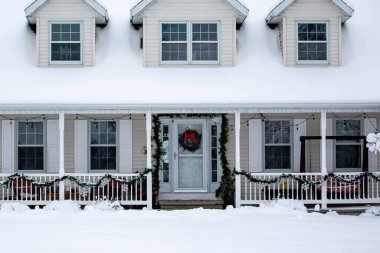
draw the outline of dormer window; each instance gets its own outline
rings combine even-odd
[[[50,54],[50,62],[59,64],[60,63],[70,63],[74,64],[76,63],[81,64],[81,23],[51,23],[51,31]]]
[[[328,57],[327,27],[327,23],[304,23],[299,22],[297,25],[298,29],[298,40],[297,44],[298,48],[298,62],[301,63],[327,63]]]
[[[219,59],[218,52],[218,23],[211,23],[188,22],[184,23],[161,23],[161,62],[164,63],[203,64],[217,64]],[[191,33],[191,37],[187,35]]]

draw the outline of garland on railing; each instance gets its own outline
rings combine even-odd
[[[322,177],[318,180],[307,180],[302,177],[291,174],[283,174],[279,176],[273,178],[267,179],[260,179],[253,176],[247,171],[243,171],[239,172],[234,169],[234,175],[240,175],[244,176],[251,182],[270,185],[271,184],[276,184],[281,183],[283,179],[290,179],[290,178],[295,180],[302,185],[312,186],[313,185],[319,185],[329,180],[330,179],[334,179],[340,182],[348,184],[354,183],[368,177],[373,178],[376,182],[380,182],[380,176],[379,176],[372,172],[363,172],[353,177],[348,179],[341,175],[338,175],[334,173],[330,173]]]
[[[87,188],[94,187],[99,187],[103,185],[105,181],[107,184],[112,181],[120,184],[123,186],[129,186],[134,184],[144,178],[145,174],[146,175],[153,171],[150,169],[145,169],[143,173],[140,173],[140,175],[129,180],[119,179],[109,174],[105,175],[96,182],[82,182],[78,179],[72,176],[66,175],[62,177],[49,181],[43,182],[36,182],[36,180],[28,176],[16,173],[6,178],[4,181],[0,182],[0,187],[5,186],[8,188],[10,188],[13,182],[20,179],[24,180],[29,183],[34,187],[39,188],[44,188],[53,186],[58,183],[63,182],[72,182],[78,185],[78,186]]]

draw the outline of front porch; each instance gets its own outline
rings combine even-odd
[[[119,201],[121,205],[132,207],[145,206],[149,208],[162,203],[178,203],[187,201],[191,203],[220,203],[215,194],[224,175],[223,167],[226,163],[231,171],[235,168],[235,206],[255,205],[278,198],[302,200],[305,204],[320,204],[325,210],[329,205],[380,204],[379,180],[380,172],[377,156],[367,151],[364,138],[368,133],[377,131],[380,115],[377,110],[365,111],[351,109],[344,112],[293,109],[259,110],[255,109],[233,110],[219,109],[211,112],[207,110],[135,111],[122,109],[122,111],[92,110],[40,114],[11,113],[2,115],[2,141],[0,185],[0,203],[15,201],[33,205],[44,205],[57,200],[72,200],[84,206],[98,200],[105,199]],[[188,150],[180,143],[186,132],[192,141],[191,134],[198,135],[199,143],[195,149]],[[221,115],[225,115],[228,122],[224,158],[221,153],[222,122]],[[39,171],[39,164],[44,164]]]

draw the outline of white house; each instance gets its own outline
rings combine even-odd
[[[254,205],[277,197],[299,199],[308,204],[322,204],[324,208],[333,204],[364,204],[380,202],[379,159],[366,148],[365,135],[379,130],[380,114],[380,99],[377,88],[380,37],[375,33],[377,26],[373,20],[380,3],[375,0],[351,0],[352,5],[338,0],[246,1],[224,0],[169,0],[131,1],[104,0],[102,4],[88,0],[38,0],[29,5],[27,0],[9,2],[3,19],[8,21],[0,45],[1,86],[0,101],[1,134],[0,201],[18,201],[33,205],[43,205],[54,200],[70,199],[85,204],[102,197],[115,199],[127,206],[145,206],[160,205],[167,208],[199,205],[218,208],[224,203],[215,194],[225,187],[228,174],[236,180],[231,190],[221,191],[227,204],[234,195],[236,205]]]

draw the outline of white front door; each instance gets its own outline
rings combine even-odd
[[[173,153],[174,175],[174,192],[207,192],[207,174],[206,170],[207,158],[207,141],[206,120],[175,120],[173,126]]]

